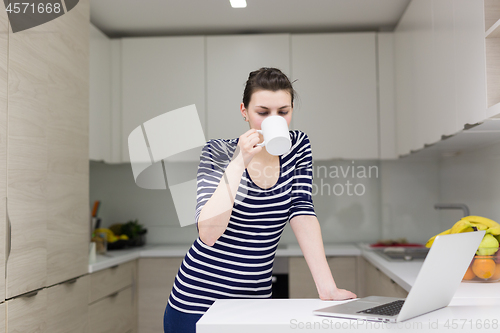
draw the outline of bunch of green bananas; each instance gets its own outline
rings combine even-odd
[[[479,216],[467,216],[456,222],[453,227],[439,234],[434,236],[427,241],[426,247],[430,248],[437,236],[442,235],[469,232],[476,230],[485,230],[486,233],[476,253],[479,255],[492,255],[499,249],[500,235],[500,224],[490,219]]]

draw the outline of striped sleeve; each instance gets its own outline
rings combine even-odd
[[[200,160],[197,173],[197,203],[195,213],[195,221],[198,229],[198,222],[201,211],[205,204],[211,197],[217,188],[226,168],[230,161],[227,148],[222,140],[210,140],[205,145],[202,150],[200,157]]]
[[[296,162],[292,185],[292,191],[291,206],[289,216],[289,220],[298,215],[311,215],[316,216],[312,198],[312,181],[313,177],[312,172],[312,152],[310,142],[308,136],[304,133],[299,133],[302,134],[302,141],[299,149],[297,153],[298,155]]]

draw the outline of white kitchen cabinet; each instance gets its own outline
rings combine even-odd
[[[317,298],[319,297],[317,289],[309,268],[306,261],[303,257],[289,257],[289,298]],[[358,292],[358,284],[357,261],[361,259],[357,257],[327,257],[327,261],[336,284],[338,288],[346,289],[357,294]]]
[[[402,156],[439,141],[442,137],[455,134],[469,125],[484,121],[487,117],[484,24],[484,14],[483,1],[467,0],[423,0],[411,2],[395,30],[396,107],[398,154]]]
[[[195,103],[202,126],[205,129],[205,38],[201,36],[189,36],[187,37],[162,37],[122,38],[121,90],[122,124],[121,145],[123,162],[129,162],[128,141],[128,136],[134,129],[150,119],[168,112]],[[190,159],[199,161],[199,153]]]
[[[6,214],[6,198],[7,194],[6,187],[7,172],[6,168],[7,162],[7,79],[8,35],[8,22],[6,12],[2,11],[0,14],[0,95],[0,230],[6,230],[6,225],[7,221]],[[6,237],[0,237],[0,272],[5,272],[5,245]],[[0,302],[5,301],[5,274],[0,274]],[[3,328],[0,322],[0,330]],[[4,305],[1,309],[5,310]],[[0,308],[0,315],[2,311]]]
[[[89,311],[88,301],[89,285],[90,279],[88,273],[87,275],[47,288],[47,307],[46,311],[47,319],[47,332],[54,333],[65,333],[69,332],[80,333],[92,333],[89,329],[88,315]]]
[[[161,332],[163,329],[163,318],[166,306],[173,284],[175,277],[184,257],[173,257],[171,258],[140,258],[138,268],[139,293],[138,308],[138,328],[140,333],[150,333]]]
[[[307,133],[311,141],[314,159],[326,159],[341,158],[354,159],[359,158],[374,159],[379,157],[377,90],[376,33],[326,33],[322,34],[301,34],[291,35],[291,66],[292,80],[297,80],[295,87],[299,95],[299,101],[294,111],[294,127]]]
[[[242,101],[244,88],[250,72],[254,71],[262,67],[275,67],[290,76],[290,34],[266,34],[261,35],[211,36],[206,36],[207,82],[207,139],[226,138],[237,138],[250,129],[248,123],[244,121],[240,111],[240,105]]]
[[[379,136],[380,140],[379,159],[398,159],[396,148],[396,120],[395,97],[395,82],[394,78],[395,74],[394,57],[394,34],[390,32],[377,33],[378,72],[379,98]]]
[[[108,163],[112,161],[112,120],[111,101],[112,97],[111,90],[111,59],[111,40],[93,25],[90,23],[90,47],[89,52],[90,56],[89,97],[89,156],[90,160],[103,161]]]

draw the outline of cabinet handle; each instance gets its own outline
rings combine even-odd
[[[8,198],[6,198],[6,209],[7,225],[8,229],[7,234],[7,248],[6,259],[5,264],[7,268],[7,266],[7,262],[9,258],[11,251],[11,223],[8,211]],[[6,270],[5,274],[7,278],[7,269]]]
[[[119,293],[118,291],[114,293],[108,296],[111,298],[116,297]]]
[[[28,298],[36,296],[38,294],[38,290],[34,291],[27,293],[23,295],[19,295],[22,297]]]
[[[113,266],[112,266],[108,269],[115,269],[119,267],[119,265],[115,265]]]
[[[392,279],[389,280],[394,284],[396,284],[396,282]]]
[[[65,282],[67,284],[73,284],[77,282],[78,278],[74,278]]]

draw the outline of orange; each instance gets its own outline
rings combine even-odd
[[[472,265],[472,270],[477,277],[484,279],[488,279],[493,276],[494,273],[496,268],[496,265],[493,259],[488,259],[478,258],[476,257]]]
[[[496,280],[500,279],[500,262],[496,264],[496,268],[494,273],[491,278],[491,280]]]
[[[466,272],[463,278],[463,280],[470,280],[474,278],[475,276],[476,278],[476,276],[472,270],[472,269],[469,265],[469,267]]]

